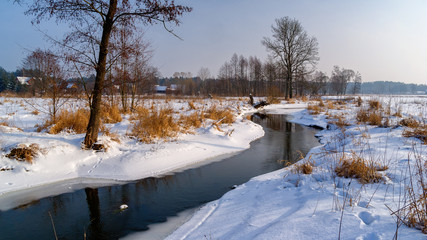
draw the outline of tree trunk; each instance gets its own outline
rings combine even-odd
[[[106,73],[106,62],[108,53],[108,49],[109,41],[112,29],[114,23],[113,18],[116,12],[117,6],[117,0],[110,0],[109,9],[104,23],[103,24],[103,30],[99,53],[98,64],[97,62],[95,83],[92,95],[92,103],[90,109],[90,117],[84,142],[84,146],[87,150],[92,147],[94,143],[96,143],[100,126],[100,114],[102,98],[102,94],[104,86],[104,82]]]

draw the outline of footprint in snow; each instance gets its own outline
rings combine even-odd
[[[381,236],[376,233],[367,233],[367,234],[357,237],[356,240],[380,240],[382,239]]]
[[[369,225],[377,219],[377,217],[374,217],[370,212],[364,211],[365,212],[360,212],[359,215],[358,215],[361,220],[367,225]]]

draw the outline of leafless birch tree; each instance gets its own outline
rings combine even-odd
[[[289,98],[293,98],[293,82],[296,75],[301,69],[309,69],[308,66],[314,67],[319,59],[318,54],[318,44],[316,38],[312,37],[309,37],[298,20],[286,17],[275,20],[276,24],[272,26],[272,30],[273,36],[270,38],[265,37],[262,42],[262,43],[272,55],[274,59],[279,62],[280,67],[283,69],[284,78],[286,79],[286,88],[285,97]]]

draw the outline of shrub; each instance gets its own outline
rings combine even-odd
[[[160,138],[164,139],[171,138],[175,137],[179,131],[179,126],[172,116],[172,108],[164,108],[162,109],[155,109],[150,113],[146,115],[138,115],[138,120],[133,126],[130,135],[136,137],[142,142],[147,143],[151,143],[155,140]]]
[[[350,157],[345,156],[340,159],[338,164],[335,168],[335,172],[339,177],[352,178],[356,178],[359,182],[363,184],[370,183],[379,182],[382,180],[382,176],[377,171],[378,167],[373,164],[368,164],[361,158],[354,154]]]

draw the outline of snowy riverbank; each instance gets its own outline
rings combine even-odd
[[[206,124],[195,130],[195,134],[180,134],[174,141],[148,144],[141,143],[134,139],[126,137],[130,125],[129,116],[124,116],[124,120],[116,124],[109,124],[110,130],[120,136],[120,142],[113,141],[107,136],[100,137],[100,141],[108,146],[108,151],[102,152],[81,150],[81,144],[85,134],[70,134],[65,132],[56,135],[36,132],[34,125],[41,123],[46,116],[31,114],[32,109],[28,107],[21,98],[1,99],[0,111],[2,112],[2,120],[7,122],[9,126],[0,126],[1,142],[3,153],[0,158],[0,191],[0,201],[5,203],[0,205],[0,209],[12,208],[14,203],[4,200],[16,195],[16,191],[28,190],[35,188],[39,189],[45,187],[54,189],[53,185],[63,186],[65,182],[75,182],[81,185],[93,184],[95,185],[112,184],[118,181],[126,181],[161,175],[168,172],[175,171],[206,161],[249,148],[250,142],[265,135],[262,127],[244,118],[244,113],[251,110],[243,102],[233,101],[227,104],[240,109],[235,111],[236,117],[236,122],[230,125],[222,124],[219,129],[210,124]],[[33,164],[9,159],[5,156],[12,148],[21,144],[28,145],[33,143],[37,144],[42,150],[35,159]],[[178,111],[188,107],[187,101],[178,100],[167,105],[171,106]],[[214,100],[198,103],[202,105],[218,104]],[[73,102],[72,107],[77,108],[81,105]],[[55,189],[50,194],[54,194],[62,190]],[[47,196],[50,191],[44,191]]]
[[[385,97],[378,99],[383,107],[399,114],[387,120],[390,127],[381,127],[355,123],[358,109],[354,103],[343,106],[333,106],[317,115],[310,115],[308,110],[299,111],[293,114],[293,122],[309,125],[326,127],[329,123],[329,128],[320,132],[318,136],[322,145],[313,149],[299,164],[257,177],[229,192],[220,199],[206,204],[187,222],[166,239],[348,239],[392,239],[396,233],[399,239],[423,239],[427,237],[419,229],[406,227],[401,221],[397,227],[398,220],[407,221],[408,208],[403,208],[409,201],[405,192],[410,183],[410,176],[415,177],[415,173],[410,171],[418,160],[425,163],[427,159],[427,148],[419,139],[402,137],[405,128],[396,124],[403,119],[410,117],[426,122],[427,116],[427,98]],[[385,171],[377,171],[381,178],[377,183],[362,183],[355,179],[338,177],[334,169],[341,163],[343,158],[356,156],[376,164]],[[313,167],[312,174],[301,174],[296,167],[304,162],[310,163]],[[289,107],[282,105],[276,105],[267,107],[266,112],[280,112]],[[343,128],[336,127],[340,115],[345,123]],[[413,188],[418,195],[420,190],[414,180]],[[363,106],[367,107],[367,101],[372,97],[365,97]]]

